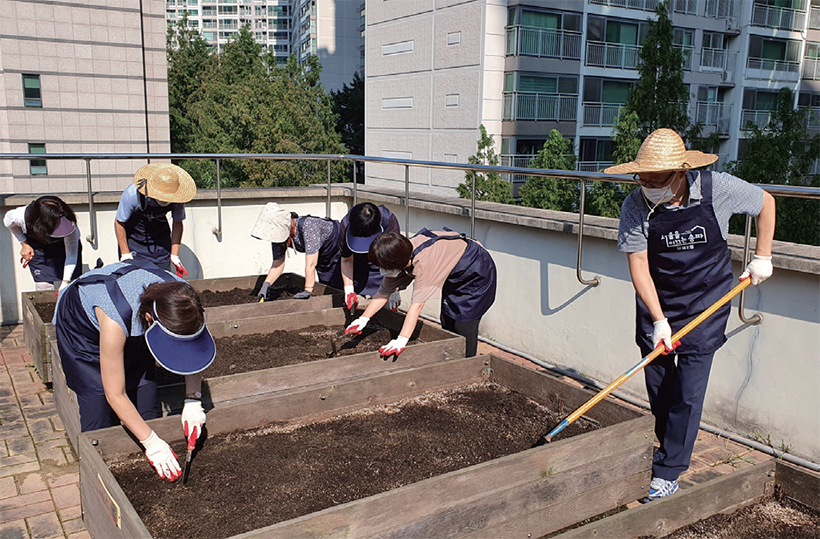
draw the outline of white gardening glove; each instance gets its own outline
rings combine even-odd
[[[395,339],[391,340],[388,344],[380,348],[379,351],[382,358],[387,358],[394,355],[396,359],[403,352],[410,338],[407,337],[400,336]]]
[[[345,285],[344,288],[345,305],[351,313],[355,312],[358,306],[358,297],[354,289],[354,285]]]
[[[70,281],[63,280],[60,284],[58,289],[58,293],[64,289],[70,282]]]
[[[172,482],[178,478],[181,474],[181,469],[178,462],[176,454],[172,451],[168,444],[164,441],[152,430],[151,434],[148,439],[140,442],[145,449],[145,454],[149,461],[154,467],[160,478],[165,478]]]
[[[123,262],[129,260],[133,260],[134,256],[132,251],[127,253],[123,253],[120,257],[120,261]]]
[[[751,284],[755,286],[761,283],[770,277],[773,273],[772,256],[766,256],[754,255],[752,260],[747,266],[744,272],[740,275],[739,280],[742,281],[751,276]]]
[[[662,342],[664,346],[664,350],[661,355],[666,355],[677,347],[681,342],[671,343],[672,331],[667,318],[654,322],[653,341],[653,349],[658,347],[657,346]]]
[[[390,310],[396,312],[401,304],[401,296],[399,292],[395,290],[390,296],[388,301],[388,305]]]
[[[364,329],[371,318],[361,316],[350,324],[345,331],[345,335],[351,334],[356,335],[361,334],[363,329]]]
[[[178,255],[170,254],[170,260],[172,264],[173,264],[175,268],[176,274],[179,277],[187,276],[188,272],[183,265]]]
[[[185,398],[184,405],[182,412],[181,419],[188,447],[194,447],[198,438],[202,432],[202,427],[206,421],[206,415],[204,411],[200,400],[195,399]]]

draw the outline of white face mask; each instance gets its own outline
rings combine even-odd
[[[379,268],[380,274],[383,276],[394,278],[399,276],[401,272],[401,270],[386,270],[382,268]]]
[[[641,185],[641,188],[644,195],[649,201],[656,205],[658,205],[669,201],[673,199],[675,195],[675,192],[672,187],[677,179],[675,177],[668,185],[658,188],[652,188]]]

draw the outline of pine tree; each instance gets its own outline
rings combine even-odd
[[[503,180],[498,172],[490,172],[486,174],[469,171],[465,175],[465,181],[457,186],[457,190],[461,198],[472,198],[472,191],[473,179],[475,179],[475,192],[476,200],[495,202],[509,204],[514,204],[510,183]],[[468,158],[468,163],[495,166],[499,166],[499,157],[495,152],[493,139],[488,135],[484,125],[479,125],[480,137],[477,143],[478,149],[476,154]]]
[[[532,175],[519,190],[520,201],[523,206],[561,211],[577,211],[580,192],[580,183],[572,180],[543,176],[537,177]],[[528,167],[549,170],[575,170],[577,158],[573,151],[573,144],[570,139],[566,139],[558,131],[553,129],[534,159],[529,162]]]

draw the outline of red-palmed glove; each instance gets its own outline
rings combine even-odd
[[[174,266],[176,271],[176,275],[179,277],[187,276],[188,272],[183,265],[178,255],[171,254],[170,257],[171,262]]]
[[[145,449],[145,454],[149,461],[155,469],[159,477],[174,482],[181,474],[181,469],[177,460],[177,456],[164,440],[163,440],[152,430],[151,435],[147,439],[140,442]]]
[[[396,312],[401,304],[401,296],[399,292],[395,290],[390,296],[388,300],[388,306],[390,311]]]
[[[355,335],[359,335],[366,326],[370,319],[370,318],[362,316],[353,321],[345,330],[345,335],[351,334]]]
[[[739,280],[742,281],[747,278],[751,278],[751,284],[755,287],[770,277],[773,273],[772,256],[766,256],[754,255],[752,260],[746,267],[744,272],[740,275]]]
[[[196,445],[196,442],[202,432],[202,428],[206,421],[206,415],[202,407],[201,400],[186,398],[184,402],[181,418],[185,436],[189,447]]]
[[[395,356],[397,358],[404,350],[406,346],[409,339],[406,337],[400,336],[395,339],[391,340],[388,344],[380,348],[379,351],[382,358],[387,358],[391,356]]]
[[[680,345],[680,341],[673,343],[671,342],[672,332],[667,318],[654,322],[653,339],[653,348],[657,348],[658,344],[662,342],[664,346],[664,351],[660,354],[665,355],[673,351]]]
[[[351,285],[345,285],[344,288],[345,300],[345,304],[347,308],[351,313],[357,310],[358,304],[358,297],[354,290],[354,287]]]

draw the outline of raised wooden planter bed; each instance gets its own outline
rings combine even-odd
[[[314,287],[314,296],[306,300],[283,299],[283,300],[226,305],[205,308],[208,321],[232,320],[240,318],[326,309],[344,306],[343,292],[317,282]],[[51,319],[44,320],[36,307],[47,305],[52,309],[58,298],[53,291],[21,293],[26,346],[44,383],[53,382],[49,343],[57,337]],[[250,276],[194,280],[188,281],[196,290],[218,292],[229,291],[235,288],[247,289],[249,294],[253,291],[258,290],[265,276]],[[293,287],[304,289],[304,277],[290,273],[285,273],[277,280],[276,287]],[[366,301],[360,305],[360,309],[366,305]]]
[[[409,345],[397,360],[382,360],[377,351],[348,355],[291,365],[209,378],[206,369],[203,384],[203,404],[206,410],[273,392],[322,384],[339,382],[370,374],[461,358],[465,356],[465,341],[463,337],[441,329],[420,320],[412,337],[424,342]],[[344,326],[347,316],[345,310],[339,308],[316,311],[274,315],[251,318],[216,321],[209,319],[208,326],[214,338],[262,333],[278,330],[296,330],[318,325],[327,326]],[[80,427],[76,398],[66,385],[60,366],[56,340],[51,345],[51,357],[55,359],[55,377],[53,385],[57,409],[65,425],[70,439],[75,446]],[[185,388],[181,383],[158,387],[158,399],[163,415],[176,414],[182,410]],[[372,319],[382,326],[399,332],[404,316],[383,309]]]
[[[649,481],[654,418],[607,399],[590,411],[588,418],[605,426],[601,429],[523,451],[244,533],[242,537],[288,538],[333,537],[538,537],[644,496]],[[209,412],[207,427],[211,436],[278,423],[303,424],[435,391],[478,383],[489,380],[543,404],[559,402],[570,410],[586,401],[593,393],[565,383],[550,376],[495,356],[482,356],[429,365],[305,389],[285,391],[218,408]],[[85,522],[93,538],[149,538],[150,534],[104,461],[140,451],[122,428],[116,427],[79,435],[81,497]],[[176,446],[182,443],[179,419],[168,417],[149,422],[156,433]],[[173,515],[173,495],[166,510]],[[262,499],[255,503],[268,504],[276,501]],[[248,506],[247,513],[263,509]],[[545,431],[554,425],[544,424]]]

